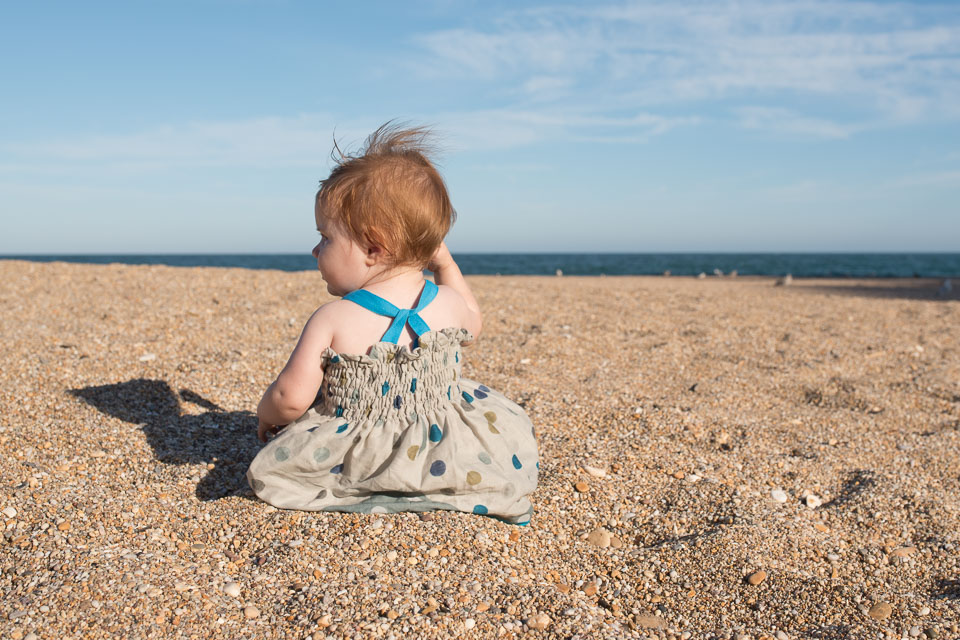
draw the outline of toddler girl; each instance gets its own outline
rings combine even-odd
[[[280,508],[371,513],[446,509],[493,516],[510,523],[527,524],[533,511],[528,496],[536,487],[539,464],[533,426],[521,408],[492,389],[461,377],[463,348],[481,334],[480,308],[443,241],[455,217],[443,179],[426,156],[423,129],[401,129],[387,124],[371,135],[360,155],[341,156],[337,167],[322,184],[315,201],[315,219],[322,240],[312,251],[329,293],[340,298],[318,308],[308,321],[286,366],[266,391],[257,409],[260,440],[278,433],[256,456],[247,473],[251,487],[261,499]],[[436,285],[423,277],[424,267],[434,272]]]

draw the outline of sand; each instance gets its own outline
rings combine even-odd
[[[516,637],[607,638],[806,638],[959,637],[960,611],[960,300],[934,298],[937,283],[922,281],[802,281],[778,288],[770,278],[560,277],[469,277],[485,313],[485,334],[466,353],[465,373],[522,403],[536,424],[542,459],[533,521],[523,528],[460,512],[387,516],[280,511],[251,497],[243,476],[258,447],[253,411],[260,395],[282,366],[310,312],[328,299],[317,273],[0,261],[0,511],[5,533],[0,544],[0,635],[5,638],[301,638]]]

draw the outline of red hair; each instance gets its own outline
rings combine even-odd
[[[333,155],[337,165],[326,180],[321,181],[317,201],[325,217],[338,223],[361,245],[374,245],[384,248],[389,266],[407,265],[425,267],[441,244],[456,218],[443,178],[427,156],[433,149],[428,142],[430,131],[424,127],[403,128],[388,121],[369,136],[360,152],[354,155],[344,154],[335,141]]]

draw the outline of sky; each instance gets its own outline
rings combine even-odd
[[[0,254],[189,253],[307,253],[314,244],[313,193],[331,169],[332,142],[355,150],[376,127],[391,119],[433,127],[442,151],[436,158],[459,216],[447,242],[453,252],[675,252],[960,251],[960,3],[863,1],[539,2],[449,0],[339,3],[283,0],[94,1],[4,3],[0,19]]]

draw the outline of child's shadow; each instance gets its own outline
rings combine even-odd
[[[247,411],[228,412],[191,391],[183,388],[178,396],[164,380],[136,379],[116,384],[73,389],[70,393],[107,414],[140,426],[159,461],[171,464],[211,463],[215,466],[201,479],[196,488],[196,496],[202,500],[213,500],[230,495],[246,495],[245,471],[260,447],[256,434],[257,421],[255,415]],[[185,415],[181,413],[180,398],[208,410],[200,415]]]

